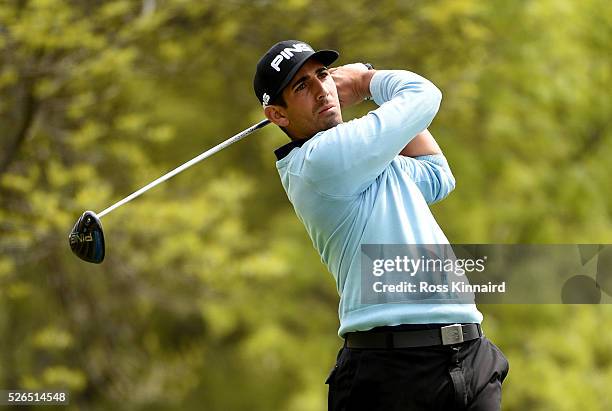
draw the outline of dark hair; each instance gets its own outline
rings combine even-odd
[[[281,93],[276,97],[268,104],[271,105],[275,105],[280,106],[284,108],[287,108],[287,104],[283,97],[282,93]],[[278,127],[292,140],[294,140],[288,132],[287,129],[281,126]]]
[[[279,95],[272,100],[269,104],[270,105],[276,105],[281,106],[285,108],[287,107],[286,101],[284,99],[282,93],[279,94]]]

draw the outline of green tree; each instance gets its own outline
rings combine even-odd
[[[281,38],[296,38],[341,51],[340,64],[367,60],[379,68],[407,68],[431,78],[445,93],[441,111],[430,129],[445,151],[458,182],[455,192],[432,210],[452,242],[605,243],[612,237],[610,179],[611,134],[610,123],[610,8],[604,0],[485,2],[466,0],[351,2],[299,1],[276,2],[149,0],[138,1],[8,0],[0,4],[0,334],[0,387],[25,389],[65,387],[71,391],[71,409],[324,410],[326,391],[323,381],[341,341],[337,338],[337,296],[331,276],[327,274],[279,184],[272,150],[287,140],[281,132],[270,126],[104,218],[108,257],[100,267],[83,263],[68,252],[67,233],[83,209],[99,210],[263,117],[251,86],[255,62],[266,49]],[[512,367],[504,391],[504,410],[607,410],[612,405],[607,390],[612,374],[609,337],[604,328],[612,319],[610,306],[484,306],[486,333],[507,353]],[[346,118],[360,115],[374,106],[366,104],[345,113]]]

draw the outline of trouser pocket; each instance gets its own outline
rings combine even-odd
[[[468,403],[468,389],[465,378],[462,360],[460,354],[460,348],[455,346],[453,354],[451,357],[451,364],[449,367],[449,372],[454,390],[454,403],[458,410],[464,410]]]
[[[333,380],[339,366],[344,349],[344,347],[342,347],[339,351],[337,355],[335,363],[328,375],[325,381],[325,384],[330,384]]]
[[[350,404],[351,395],[353,386],[358,373],[359,367],[361,361],[362,353],[344,347],[339,354],[334,368],[330,372],[326,380],[329,388],[328,401],[328,411],[342,411],[354,408]]]
[[[464,378],[466,391],[466,408],[459,408],[471,411],[492,411],[499,410],[501,405],[501,388],[503,380],[505,379],[509,370],[509,365],[508,361],[499,348],[484,336],[472,344],[460,348],[459,355],[461,372]]]
[[[332,411],[336,409],[335,405],[337,402],[338,393],[337,395],[337,386],[335,382],[336,375],[340,366],[342,356],[344,349],[344,347],[339,350],[337,356],[336,361],[333,367],[329,373],[325,381],[325,384],[328,385],[328,411]]]

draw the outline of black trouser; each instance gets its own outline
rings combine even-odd
[[[394,349],[354,349],[343,347],[339,352],[336,364],[326,382],[329,386],[328,409],[333,411],[385,410],[419,411],[442,410],[496,411],[500,409],[501,397],[501,385],[507,374],[509,367],[507,359],[495,345],[484,337],[453,346],[440,346]]]

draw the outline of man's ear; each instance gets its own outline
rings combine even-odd
[[[281,127],[286,127],[290,124],[286,114],[285,110],[279,106],[271,105],[264,108],[264,113],[267,118],[272,122],[277,125]]]

